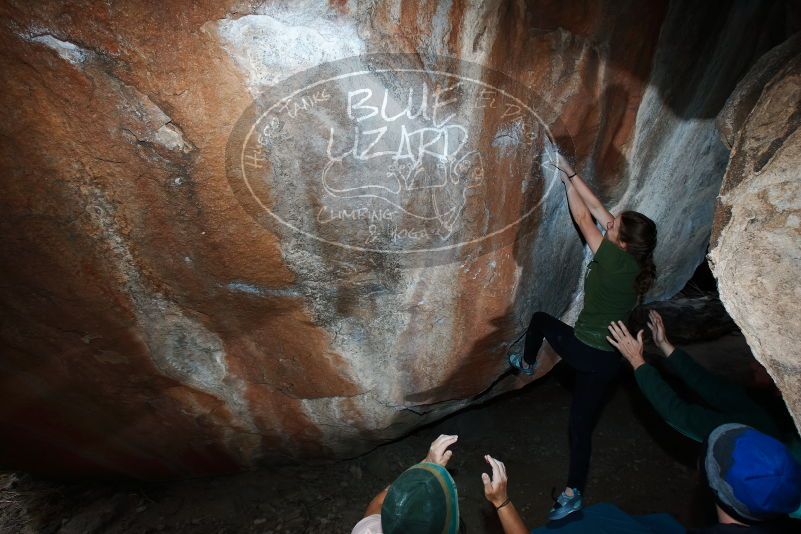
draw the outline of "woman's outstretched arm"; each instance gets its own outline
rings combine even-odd
[[[604,228],[608,228],[608,223],[612,221],[614,218],[597,197],[578,174],[576,173],[574,177],[570,180],[578,193],[595,219]],[[569,176],[575,173],[573,168],[562,154],[558,154],[557,166]]]
[[[594,254],[597,251],[603,240],[603,236],[594,221],[589,209],[573,183],[576,177],[568,178],[569,174],[562,173],[562,181],[566,188],[569,207],[572,216],[582,235]]]

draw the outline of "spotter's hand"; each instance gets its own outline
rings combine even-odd
[[[458,435],[445,435],[443,434],[438,437],[432,442],[427,455],[423,461],[428,462],[435,463],[443,467],[445,467],[453,454],[452,450],[447,450],[448,447],[455,443],[458,439]]]
[[[504,503],[507,499],[507,477],[505,465],[500,461],[488,455],[484,455],[485,461],[491,466],[492,474],[491,478],[487,473],[482,473],[482,479],[484,490],[485,498],[489,501],[496,507]]]
[[[611,322],[608,328],[612,335],[606,337],[607,341],[613,346],[619,350],[623,356],[627,359],[634,369],[645,363],[643,356],[643,330],[639,331],[636,338],[632,336],[625,325],[622,321]]]

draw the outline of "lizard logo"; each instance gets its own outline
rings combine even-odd
[[[394,255],[405,260],[421,258],[454,261],[464,254],[483,253],[517,238],[521,222],[532,217],[550,195],[553,185],[559,181],[552,164],[557,137],[563,149],[573,150],[566,132],[551,109],[509,78],[479,66],[450,58],[438,58],[436,64],[422,69],[419,56],[390,54],[361,56],[323,64],[269,88],[241,117],[228,141],[226,173],[238,199],[259,222],[293,243],[307,244],[313,253],[332,246],[344,251]]]

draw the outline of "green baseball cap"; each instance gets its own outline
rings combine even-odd
[[[455,482],[445,468],[437,464],[427,462],[423,462],[413,466],[405,471],[391,484],[381,509],[381,523],[384,534],[457,534],[459,530],[459,521],[458,498]]]

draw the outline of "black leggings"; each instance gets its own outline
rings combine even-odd
[[[616,351],[604,351],[587,345],[576,338],[572,327],[543,312],[536,312],[532,319],[526,336],[524,357],[527,363],[534,363],[544,337],[566,363],[576,371],[576,377],[570,411],[569,428],[570,464],[567,485],[583,492],[587,479],[591,449],[592,434],[605,402],[606,395],[618,373],[620,362],[620,354]]]

